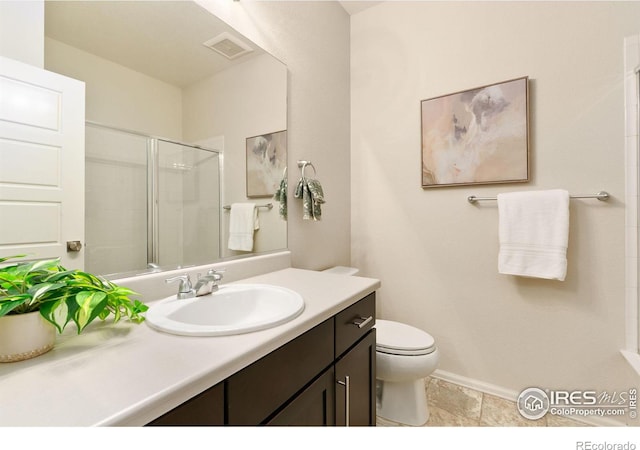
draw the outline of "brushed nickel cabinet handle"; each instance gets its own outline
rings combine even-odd
[[[349,418],[350,414],[350,377],[345,375],[345,381],[338,380],[337,383],[345,387],[345,426],[350,427],[350,422]]]
[[[352,324],[358,326],[358,328],[363,328],[373,320],[373,316],[370,316],[366,318],[360,317],[354,320],[353,320]]]

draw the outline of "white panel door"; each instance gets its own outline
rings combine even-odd
[[[85,87],[83,82],[0,56],[0,257],[26,253],[28,259],[39,259],[59,257],[66,268],[84,268],[84,251],[67,251],[67,242],[76,241],[84,244],[84,97]]]

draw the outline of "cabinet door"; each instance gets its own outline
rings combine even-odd
[[[303,426],[327,426],[335,424],[334,380],[335,376],[333,368],[331,368],[326,371],[307,388],[303,391],[272,419],[266,425]]]
[[[361,341],[335,363],[336,381],[336,426],[375,426],[376,420],[375,385],[375,368],[376,356],[375,352],[376,338],[375,329],[372,329]]]
[[[148,426],[201,426],[224,425],[224,383],[220,383],[189,400],[148,424]]]
[[[333,363],[333,338],[334,332],[333,319],[329,319],[228,378],[226,382],[227,424],[235,426],[245,425],[254,426],[265,422],[286,403]]]

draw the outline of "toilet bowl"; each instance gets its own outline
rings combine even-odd
[[[404,424],[418,426],[424,425],[429,417],[424,380],[428,376],[436,369],[439,359],[439,353],[432,336],[422,330],[403,323],[377,319],[375,327],[377,331],[376,344],[377,415],[385,419]]]

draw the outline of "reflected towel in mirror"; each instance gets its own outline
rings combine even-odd
[[[258,211],[255,203],[232,203],[230,212],[228,248],[231,250],[248,251],[252,251],[254,243],[254,231],[259,229]]]
[[[288,184],[286,176],[286,169],[285,174],[282,179],[280,183],[279,187],[274,195],[273,199],[279,202],[279,215],[283,220],[287,220],[287,194]]]

